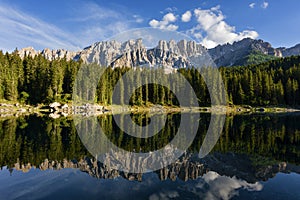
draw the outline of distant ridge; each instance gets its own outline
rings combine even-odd
[[[114,40],[98,42],[91,45],[78,52],[74,52],[61,49],[55,50],[45,49],[41,51],[37,51],[30,47],[24,48],[18,51],[21,58],[24,58],[25,55],[34,56],[39,54],[43,55],[46,59],[51,60],[65,58],[68,60],[76,60],[81,59],[86,63],[96,63],[102,66],[120,67],[125,66],[129,67],[142,66],[161,66],[175,68],[184,68],[196,65],[206,65],[213,62],[219,67],[224,66],[247,65],[254,61],[257,62],[262,62],[267,60],[295,55],[300,55],[300,44],[290,48],[281,47],[279,48],[273,48],[271,44],[262,40],[256,40],[247,38],[232,44],[219,45],[212,49],[208,49],[194,41],[190,41],[182,40],[177,42],[173,40],[167,41],[163,40],[159,41],[157,46],[151,49],[147,49],[143,44],[142,39],[130,40],[122,43]]]

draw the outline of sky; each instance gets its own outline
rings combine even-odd
[[[300,14],[299,10],[300,4],[299,0],[284,1],[280,0],[158,0],[147,1],[137,0],[76,0],[71,1],[55,0],[50,1],[18,0],[0,0],[0,49],[4,51],[11,51],[31,46],[38,50],[46,48],[55,49],[79,50],[96,42],[107,40],[114,36],[133,29],[152,28],[163,30],[174,31],[184,34],[208,48],[212,48],[220,44],[231,43],[249,37],[255,39],[262,39],[270,43],[275,47],[290,47],[300,43]]]

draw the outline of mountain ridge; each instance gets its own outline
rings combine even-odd
[[[50,60],[66,58],[68,60],[76,60],[80,59],[87,63],[96,63],[102,66],[120,67],[125,66],[129,67],[142,66],[147,66],[151,67],[156,66],[161,66],[175,68],[185,68],[198,65],[206,65],[225,66],[246,65],[250,63],[249,58],[255,59],[255,56],[265,59],[274,59],[296,55],[300,55],[300,43],[294,46],[289,48],[282,47],[278,48],[274,48],[271,44],[260,39],[256,40],[248,38],[229,44],[219,45],[212,49],[208,49],[194,41],[181,40],[177,42],[173,40],[168,41],[162,40],[159,41],[156,47],[148,49],[144,46],[142,39],[130,40],[124,42],[120,42],[113,40],[97,42],[89,46],[78,52],[74,52],[62,49],[55,50],[45,49],[41,51],[37,51],[30,47],[21,49],[18,53],[22,59],[26,55],[33,56],[33,57],[39,54],[43,55],[46,59]]]

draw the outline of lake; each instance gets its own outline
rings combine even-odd
[[[111,114],[95,117],[109,141],[120,148],[130,152],[153,152],[168,145],[176,135],[181,126],[188,136],[190,127],[185,127],[182,118],[184,116],[198,126],[195,137],[181,156],[174,162],[154,171],[149,170],[142,173],[136,173],[119,170],[104,164],[95,158],[93,150],[87,147],[86,142],[98,142],[93,135],[87,134],[88,140],[78,133],[76,121],[71,117],[64,117],[53,119],[46,116],[39,116],[33,115],[20,117],[0,118],[0,199],[147,199],[270,199],[300,199],[300,113],[281,113],[273,114],[261,113],[226,116],[223,130],[209,154],[202,158],[198,156],[209,126],[211,115],[207,113],[196,114],[192,113],[170,113],[165,116],[165,122],[162,129],[155,135],[142,138],[138,138],[128,134],[121,130]],[[145,113],[129,114],[133,121],[141,127],[146,127],[150,124],[154,114]],[[120,155],[120,163],[124,162],[131,166],[131,159]],[[122,120],[126,117],[121,114],[117,116]],[[183,136],[182,141],[191,139]],[[107,144],[98,143],[102,147]],[[153,158],[148,162],[156,162]]]

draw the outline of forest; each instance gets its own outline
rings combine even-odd
[[[34,105],[42,103],[45,104],[55,101],[64,102],[68,103],[72,101],[72,95],[75,79],[83,61],[68,61],[65,59],[60,59],[49,61],[41,55],[33,57],[25,56],[22,60],[16,51],[9,53],[4,53],[0,50],[0,101],[8,101],[17,102]],[[295,107],[299,106],[300,100],[300,93],[299,89],[300,79],[300,55],[268,61],[261,64],[254,64],[246,66],[220,67],[219,71],[222,75],[226,93],[228,105],[275,106],[290,106]],[[136,89],[132,95],[130,101],[130,105],[141,105],[158,104],[172,106],[179,105],[176,97],[170,89],[156,84],[148,84]],[[97,88],[95,100],[98,104],[108,105],[112,104],[112,94],[114,87],[122,75],[126,74],[130,69],[126,67],[113,69],[109,67],[102,67],[105,71],[100,80]],[[210,98],[207,87],[200,73],[194,68],[183,69],[177,69],[177,72],[184,76],[193,88],[197,97],[200,106],[206,106],[210,105]],[[143,79],[150,70],[154,70],[157,77],[163,79],[162,81],[169,82],[168,75],[160,76],[160,74],[165,74],[162,68],[151,69],[147,68],[139,68],[132,79],[133,80]],[[131,85],[121,84],[121,94],[126,90]],[[121,95],[118,104],[124,103]],[[173,85],[169,88],[176,88],[173,81]],[[178,90],[184,90],[184,88],[177,87]]]
[[[63,159],[75,159],[79,160],[85,156],[91,157],[77,133],[73,119],[67,118],[49,119],[47,116],[39,117],[31,115],[17,118],[0,118],[0,166],[14,167],[14,164],[18,161],[24,164],[30,163],[38,167],[45,159],[63,161]],[[250,155],[257,155],[274,160],[280,161],[284,160],[290,163],[299,164],[300,148],[299,150],[300,136],[300,132],[298,123],[300,115],[256,115],[255,117],[248,115],[236,115],[234,116],[227,116],[222,134],[212,152],[231,152]],[[162,148],[174,138],[180,125],[180,114],[169,113],[166,119],[166,123],[164,127],[160,132],[153,136],[148,138],[142,138],[134,137],[125,133],[116,125],[112,115],[98,116],[98,120],[110,141],[119,147],[131,152],[135,149],[139,149],[143,152],[147,152]],[[202,114],[199,123],[199,128],[196,136],[191,146],[189,147],[188,152],[198,153],[206,135],[206,131],[209,125],[210,119],[210,114]],[[132,116],[139,123],[151,116],[139,113]],[[200,117],[197,114],[185,116],[194,121]],[[262,164],[263,159],[257,159],[257,165]],[[121,114],[120,119],[125,120],[125,114]]]

